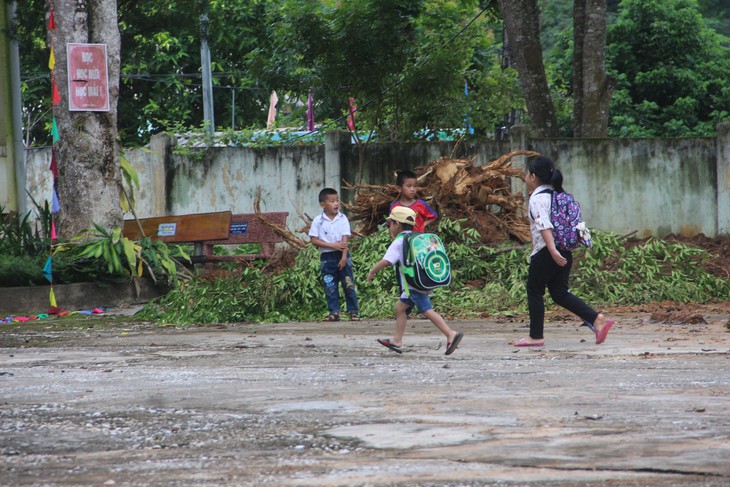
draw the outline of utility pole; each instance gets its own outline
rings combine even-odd
[[[5,169],[0,176],[0,182],[5,188],[0,187],[0,205],[4,206],[6,210],[14,210],[21,215],[26,213],[25,176],[25,153],[22,134],[22,108],[20,78],[19,47],[15,36],[16,16],[16,2],[12,1],[0,6],[0,33],[3,37],[0,41],[0,76],[2,93],[0,93],[0,157],[0,171],[4,165]]]
[[[201,44],[201,58],[204,119],[208,131],[211,136],[215,133],[215,128],[212,79],[211,60],[208,42],[209,23],[208,12],[208,0],[200,0],[201,11],[200,20]]]

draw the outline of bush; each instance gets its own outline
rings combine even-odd
[[[182,283],[165,296],[147,305],[138,315],[143,319],[176,324],[203,324],[227,322],[257,322],[318,321],[327,311],[319,273],[319,253],[312,245],[297,254],[294,264],[275,274],[266,272],[262,262],[211,278],[201,277]],[[617,235],[593,230],[593,246],[588,250],[576,250],[571,289],[597,309],[610,305],[626,305],[668,300],[688,302],[705,302],[727,299],[730,292],[728,280],[714,276],[702,269],[701,263],[710,256],[702,249],[655,239],[628,247]],[[434,308],[448,317],[474,318],[491,314],[526,312],[525,282],[528,268],[529,246],[508,243],[499,247],[480,245],[478,232],[462,226],[463,222],[443,220],[438,230],[447,247],[452,262],[453,280],[451,287],[437,289],[432,296]],[[380,320],[392,316],[399,291],[392,267],[379,273],[371,284],[366,283],[366,274],[382,256],[390,241],[387,232],[383,231],[351,243],[361,316]]]

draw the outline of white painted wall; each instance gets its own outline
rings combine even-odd
[[[483,164],[508,151],[510,146],[540,152],[554,159],[565,176],[565,188],[578,198],[590,227],[623,234],[636,230],[639,237],[664,236],[670,233],[690,235],[701,233],[710,237],[730,234],[730,126],[729,122],[718,127],[719,138],[636,139],[532,139],[517,128],[509,145],[487,142],[468,146],[465,150],[478,155],[478,164]],[[413,168],[454,151],[454,143],[430,143],[395,146],[373,144],[365,151],[364,166],[360,171],[356,148],[342,142],[341,134],[330,134],[327,146],[286,146],[262,149],[225,147],[208,149],[201,158],[174,154],[166,137],[156,137],[149,148],[128,150],[125,155],[137,170],[142,187],[136,191],[138,217],[142,217],[228,210],[243,213],[253,212],[259,185],[261,189],[261,211],[289,211],[288,227],[294,232],[305,225],[298,212],[314,217],[320,212],[317,195],[324,186],[340,189],[341,179],[362,173],[364,183],[379,184],[392,183],[392,169]],[[27,179],[29,192],[40,202],[51,196],[50,149],[31,151]]]

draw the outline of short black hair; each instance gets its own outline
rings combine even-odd
[[[335,195],[339,194],[338,193],[335,189],[331,188],[325,188],[320,191],[319,196],[319,203],[324,202],[326,201],[328,196]]]
[[[416,175],[413,171],[409,170],[400,170],[396,172],[396,186],[403,186],[406,179],[417,179]]]

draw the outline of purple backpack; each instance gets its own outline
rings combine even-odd
[[[539,193],[551,193],[551,208],[550,215],[553,226],[553,236],[556,247],[561,250],[573,251],[581,244],[587,247],[591,245],[590,234],[586,231],[586,235],[582,235],[578,227],[583,221],[580,206],[571,193],[563,192],[559,193],[549,189],[545,189]],[[584,224],[581,228],[585,228]]]

